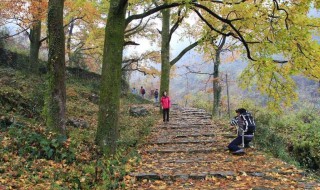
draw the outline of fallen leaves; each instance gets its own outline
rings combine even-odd
[[[224,150],[230,139],[218,134],[226,134],[226,129],[217,125],[208,126],[207,124],[202,128],[197,127],[193,124],[188,124],[188,120],[182,119],[178,114],[169,124],[163,125],[161,122],[155,129],[148,139],[150,144],[147,143],[138,150],[141,152],[142,162],[138,165],[133,167],[134,173],[140,173],[142,179],[132,181],[130,177],[125,177],[126,185],[126,189],[211,189],[248,189],[256,187],[264,188],[295,189],[302,189],[306,186],[306,182],[299,182],[303,176],[300,170],[277,159],[267,156],[255,149],[246,149],[246,154],[243,156],[235,156]],[[196,124],[197,120],[192,114],[188,115],[190,123],[191,122]],[[190,153],[190,150],[204,150],[209,148],[211,152],[196,152]],[[202,141],[208,139],[213,139],[214,143],[206,143]],[[206,136],[204,135],[213,132],[217,135],[214,136]],[[152,142],[167,142],[163,144],[156,144]],[[312,186],[316,188],[320,187],[318,183]],[[143,173],[147,176],[148,179],[143,179]],[[208,123],[204,120],[203,123]]]

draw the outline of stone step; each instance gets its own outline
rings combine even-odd
[[[211,137],[216,135],[213,133],[209,133],[207,134],[190,134],[186,135],[180,134],[182,135],[176,135],[175,138],[191,137],[202,137],[200,136]]]
[[[163,126],[171,126],[169,127],[174,126],[174,127],[179,126],[183,127],[190,126],[212,126],[211,122],[204,122],[200,123],[196,122],[198,123],[190,122],[183,122],[171,121],[173,122],[166,123],[162,123]]]
[[[200,180],[204,180],[210,177],[224,178],[231,179],[235,178],[237,176],[246,175],[254,177],[262,177],[270,179],[265,173],[257,172],[243,172],[241,173],[233,171],[211,171],[209,172],[189,173],[175,173],[171,175],[165,174],[151,173],[153,172],[147,173],[130,173],[130,176],[134,177],[138,180],[148,179],[153,180],[166,180],[171,181],[179,179],[187,180],[190,179]]]
[[[164,133],[161,133],[160,136],[154,136],[152,141],[148,143],[144,143],[145,145],[157,143],[160,144],[170,144],[174,146],[174,144],[206,144],[215,142],[216,138],[214,135],[210,136],[208,134],[208,136],[200,134],[194,134],[194,136],[190,136],[189,134],[183,135],[184,134],[176,135]]]
[[[164,144],[199,144],[212,143],[216,142],[213,140],[186,140],[182,141],[165,141],[151,142],[147,143],[150,145],[155,144],[159,145]]]
[[[190,153],[188,154],[193,153],[212,153],[218,151],[214,149],[149,149],[151,150],[146,150],[147,153],[158,154],[175,153]]]
[[[154,128],[150,131],[163,135],[182,135],[186,135],[191,134],[189,135],[198,134],[212,134],[214,133],[216,128],[215,128],[212,126],[194,127],[188,128],[190,127],[184,126],[186,127],[175,127],[177,126],[171,127],[163,127],[163,126],[161,127]]]
[[[188,125],[178,126],[180,125],[173,126],[169,126],[165,125],[159,126],[159,128],[164,129],[183,129],[192,128],[196,128],[211,127],[213,130],[214,128],[215,127],[210,124],[205,124],[203,125]]]

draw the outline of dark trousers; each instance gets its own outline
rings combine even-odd
[[[240,136],[236,137],[228,146],[228,149],[231,151],[236,151],[240,149],[238,146],[242,144],[242,136]],[[253,138],[254,137],[246,137],[245,135],[244,140],[245,147],[246,145],[247,147]]]
[[[169,108],[165,109],[163,109],[163,121],[169,121]]]

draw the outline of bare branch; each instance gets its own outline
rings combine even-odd
[[[188,71],[188,73],[197,74],[206,75],[213,76],[213,73],[208,73],[199,71],[195,71],[190,68],[189,66],[185,66],[185,67]]]
[[[131,45],[141,45],[133,41],[125,41],[124,44],[124,46]]]
[[[81,19],[82,19],[86,16],[81,16],[83,17],[76,17],[72,19],[66,24],[64,25],[64,29],[65,28],[70,25],[70,24],[76,20]],[[41,43],[49,38],[48,37],[47,35],[45,38],[44,36],[44,38],[40,40],[40,44]]]
[[[0,39],[6,39],[19,35],[24,32],[28,32],[26,31],[30,29],[29,27],[27,28],[26,28],[14,34],[10,35],[6,35],[2,37],[0,37]]]
[[[172,66],[181,59],[184,55],[185,54],[189,51],[195,47],[199,44],[199,42],[203,40],[203,38],[200,39],[192,44],[191,44],[180,52],[178,56],[171,61],[170,60],[170,65]]]
[[[142,21],[138,24],[140,25],[138,25],[132,29],[129,30],[125,32],[125,37],[128,38],[130,36],[140,32],[141,31],[143,31],[147,26],[150,21],[151,20],[156,18],[157,17],[159,16],[157,15],[156,15],[153,17],[148,18],[148,20],[144,24],[142,27],[141,24],[143,19],[140,20]]]

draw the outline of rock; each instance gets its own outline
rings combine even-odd
[[[148,179],[157,180],[161,179],[159,175],[155,173],[140,173],[136,174],[132,174],[130,175],[136,177],[137,180]]]
[[[130,107],[130,108],[129,112],[131,116],[138,117],[144,116],[149,114],[149,111],[145,108],[141,106],[137,106],[139,107]]]
[[[174,177],[175,179],[188,180],[189,176],[188,174],[178,173],[174,175]]]
[[[208,174],[211,176],[223,178],[226,178],[228,176],[236,176],[236,173],[232,171],[213,171]]]
[[[247,174],[251,175],[249,176],[259,177],[263,177],[266,175],[264,173],[258,172],[252,172]]]
[[[89,126],[89,125],[85,120],[81,119],[79,119],[71,118],[70,120],[69,118],[66,124],[67,125],[72,126],[76,128],[88,128]]]

